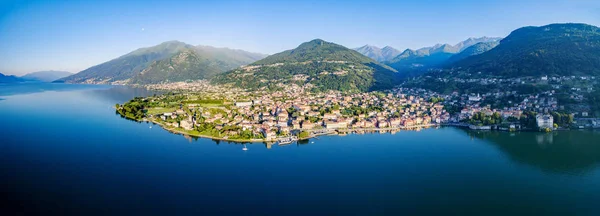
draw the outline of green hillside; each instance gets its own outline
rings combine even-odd
[[[119,83],[140,84],[157,83],[171,81],[177,81],[209,78],[218,73],[221,73],[243,65],[251,63],[264,57],[265,55],[224,48],[217,48],[205,46],[194,46],[177,41],[165,42],[153,47],[139,49],[113,60],[97,65],[61,80],[68,83]]]
[[[166,59],[155,61],[140,73],[132,77],[129,83],[144,84],[166,82],[173,82],[189,80],[206,79],[225,71],[231,70],[240,66],[259,59],[261,55],[250,55],[246,52],[232,53],[222,49],[211,47],[204,46],[200,47],[185,49],[174,55]]]
[[[296,48],[272,55],[254,63],[247,67],[233,70],[215,77],[212,82],[221,84],[232,83],[239,87],[246,88],[274,87],[280,84],[294,83],[299,85],[310,84],[318,90],[367,91],[390,88],[396,83],[397,79],[394,70],[354,51],[340,45],[317,39],[302,44]]]
[[[600,28],[584,24],[552,24],[547,26],[535,27],[526,27],[515,30],[507,37],[501,41],[499,45],[492,49],[479,55],[472,56],[457,62],[448,67],[458,71],[486,74],[497,76],[510,77],[550,75],[566,76],[575,75],[600,75]]]
[[[122,81],[130,78],[143,70],[154,61],[163,59],[171,56],[183,49],[193,47],[193,46],[177,41],[168,41],[153,47],[143,48],[139,49],[110,61],[97,65],[75,74],[62,79],[61,80],[68,83],[110,83],[116,81]]]
[[[492,42],[484,42],[478,43],[469,47],[458,53],[450,57],[444,64],[448,64],[459,61],[468,57],[481,54],[490,50],[497,46],[499,42],[494,41]]]

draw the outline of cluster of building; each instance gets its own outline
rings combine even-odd
[[[487,85],[502,86],[502,89],[494,89],[482,95],[469,94],[471,95],[454,93],[446,96],[448,100],[464,107],[469,110],[474,109],[479,109],[478,104],[485,99],[492,100],[501,100],[504,98],[510,98],[503,107],[495,107],[506,111],[519,110],[529,110],[543,113],[547,113],[555,111],[567,111],[578,117],[588,117],[591,110],[586,104],[586,94],[590,93],[595,90],[593,86],[597,85],[598,81],[595,76],[540,76],[538,77],[498,78],[463,78],[459,77],[447,78],[437,78],[437,80],[445,83],[454,82],[486,86]],[[530,93],[526,93],[514,91],[503,91],[503,89],[513,89],[523,86],[546,86],[542,92]],[[570,103],[558,105],[558,95],[560,95],[563,101],[570,100]]]
[[[488,92],[479,94],[453,92],[449,94],[438,95],[431,93],[436,97],[443,98],[443,103],[452,114],[449,122],[455,124],[466,122],[476,114],[482,113],[489,117],[497,112],[504,120],[511,119],[512,127],[519,127],[518,119],[522,116],[525,111],[531,111],[540,114],[535,118],[539,128],[553,128],[553,119],[551,113],[557,112],[570,115],[576,120],[571,127],[588,128],[598,127],[597,120],[591,117],[591,108],[587,103],[586,95],[594,90],[593,86],[599,84],[594,76],[572,76],[554,77],[542,76],[535,77],[508,78],[504,79],[494,78],[436,78],[440,81],[464,83],[478,85],[486,85],[503,86],[503,88],[493,88]],[[517,86],[531,86],[540,88],[525,90]]]
[[[217,125],[217,129],[230,128],[238,128],[242,130],[251,130],[255,133],[261,133],[266,140],[274,140],[278,136],[284,136],[303,131],[307,131],[314,134],[332,130],[342,131],[380,129],[407,129],[417,127],[423,127],[446,122],[450,119],[450,114],[445,111],[442,103],[433,103],[429,101],[425,92],[413,92],[407,89],[398,89],[385,93],[363,93],[347,94],[333,91],[325,93],[309,93],[305,87],[291,85],[287,87],[282,91],[269,93],[257,92],[233,92],[227,93],[231,100],[224,99],[223,105],[216,107],[207,107],[200,104],[189,103],[183,104],[176,111],[160,114],[156,116],[164,121],[179,118],[178,126],[187,130],[193,130],[195,126],[208,123]],[[201,93],[197,91],[191,91],[183,94],[188,100],[206,92],[215,92],[210,85],[204,85]],[[226,135],[235,135],[241,131],[232,130]]]
[[[228,131],[226,135],[235,135],[250,129],[255,134],[260,134],[267,140],[273,140],[279,137],[306,131],[316,134],[326,131],[344,131],[380,129],[407,129],[445,123],[459,123],[469,119],[477,113],[484,113],[487,117],[497,113],[504,119],[520,119],[525,110],[540,113],[536,118],[539,128],[553,128],[553,117],[548,113],[565,110],[564,105],[559,105],[554,84],[563,82],[580,81],[595,83],[595,77],[543,77],[499,79],[493,78],[477,78],[471,79],[451,78],[456,82],[487,84],[505,84],[509,85],[542,82],[552,85],[553,89],[533,94],[525,94],[515,91],[505,91],[499,90],[482,94],[470,94],[454,92],[449,94],[442,94],[422,89],[399,87],[383,93],[355,93],[351,94],[333,91],[322,93],[312,93],[310,84],[304,86],[279,84],[283,90],[278,92],[256,91],[248,91],[227,86],[214,86],[205,81],[159,84],[147,86],[152,89],[175,91],[180,91],[187,98],[223,99],[223,105],[214,107],[207,107],[202,104],[182,103],[180,109],[158,115],[164,121],[178,118],[183,120],[176,125],[187,130],[193,130],[201,124],[215,124],[217,129],[236,128]],[[588,88],[573,88],[569,99],[578,100],[584,92],[592,91]],[[259,67],[276,67],[280,65],[244,66],[242,69],[250,72]],[[580,117],[588,117],[588,112],[583,111],[571,113]],[[489,101],[502,101],[501,106],[490,106]],[[459,108],[449,113],[448,108]],[[294,77],[301,80],[307,77]],[[594,125],[598,121],[591,121]]]

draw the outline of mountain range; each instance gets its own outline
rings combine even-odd
[[[353,49],[360,53],[379,62],[383,62],[392,60],[392,59],[402,53],[401,52],[401,51],[389,46],[385,46],[384,48],[380,48],[375,46],[370,45],[366,45],[361,47]]]
[[[73,75],[64,78],[58,81],[69,83],[116,84],[144,84],[181,81],[210,78],[216,74],[221,73],[258,60],[263,58],[267,55],[225,48],[218,48],[207,46],[195,46],[177,41],[168,41],[152,47],[142,48],[107,62],[92,67]]]
[[[5,75],[1,73],[0,74],[0,83],[11,83],[22,82],[27,81],[23,79],[13,75]]]
[[[21,78],[34,81],[49,82],[51,82],[68,76],[73,75],[73,73],[64,71],[54,71],[50,70],[52,71],[42,71],[29,73],[25,75],[21,76]]]
[[[394,69],[373,60],[353,50],[340,45],[319,39],[315,39],[301,44],[296,48],[269,56],[248,66],[233,70],[215,77],[212,81],[219,84],[232,84],[245,88],[260,88],[265,87],[276,88],[278,84],[288,84],[293,83],[301,85],[309,84],[322,91],[329,90],[354,91],[365,91],[390,88],[396,83],[397,76]]]
[[[285,51],[269,56],[238,50],[205,46],[194,46],[176,41],[169,41],[153,47],[139,49],[115,59],[90,68],[60,80],[69,83],[147,84],[198,79],[210,79],[213,83],[230,84],[245,88],[280,88],[282,84],[309,84],[320,90],[366,91],[390,88],[408,75],[415,76],[428,72],[443,76],[448,72],[470,74],[474,73],[499,77],[510,77],[548,75],[600,75],[600,28],[591,25],[566,23],[535,27],[526,27],[515,30],[504,39],[491,37],[471,38],[454,45],[440,44],[415,50],[407,49],[402,52],[388,46],[382,49],[367,45],[353,50],[337,44],[318,39],[300,44],[297,48]]]
[[[491,41],[489,42],[480,42],[466,48],[460,52],[454,55],[453,55],[444,62],[444,64],[450,64],[468,57],[481,54],[490,50],[497,46],[499,43],[499,41]]]
[[[456,71],[475,72],[493,76],[510,77],[549,75],[569,76],[574,75],[600,75],[600,28],[591,25],[567,23],[568,24],[554,24],[538,27],[523,27],[512,32],[494,48],[478,55],[471,56],[445,67]]]
[[[448,64],[447,60],[456,55],[463,56],[473,55],[478,53],[467,49],[470,47],[477,44],[482,43],[493,45],[494,43],[499,41],[502,38],[494,37],[481,37],[479,38],[470,38],[455,45],[445,44],[437,44],[430,47],[426,47],[415,50],[407,49],[391,59],[383,62],[384,63],[401,72],[411,72],[416,70],[420,70],[422,71],[445,64]],[[466,49],[468,52],[463,53]],[[490,46],[486,46],[483,48],[487,48]]]
[[[0,83],[9,83],[32,82],[51,82],[53,81],[69,75],[72,75],[72,73],[63,71],[40,71],[38,72],[28,73],[28,74],[21,76],[9,75],[5,75],[1,73],[0,74]]]

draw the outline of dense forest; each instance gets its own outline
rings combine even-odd
[[[499,76],[510,77],[552,75],[564,76],[577,75],[600,75],[600,28],[584,24],[552,24],[547,26],[535,27],[526,27],[515,30],[509,36],[502,40],[498,46],[484,53],[466,58],[449,66],[455,70],[460,70],[474,73],[479,72]]]

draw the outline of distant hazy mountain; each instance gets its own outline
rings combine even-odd
[[[379,62],[388,61],[392,59],[402,53],[398,50],[394,48],[389,46],[385,46],[381,51],[382,55],[385,58]]]
[[[236,69],[216,76],[212,82],[223,84],[231,83],[239,87],[247,88],[276,87],[280,84],[288,84],[292,83],[301,85],[310,84],[321,90],[362,91],[390,88],[395,84],[396,75],[394,70],[367,57],[353,50],[334,43],[324,41],[319,39],[303,43],[296,48],[272,55],[254,63],[248,67]]]
[[[266,56],[262,54],[252,53],[240,50],[202,46],[197,47],[177,41],[168,41],[152,47],[144,48],[139,49],[113,60],[95,66],[63,79],[62,80],[69,83],[128,83],[132,84],[137,83],[143,84],[148,83],[155,83],[171,81],[181,81],[191,79],[201,79],[210,77],[215,74],[223,72],[245,64],[249,64]]]
[[[63,71],[40,71],[38,72],[34,72],[21,76],[21,78],[29,80],[41,81],[42,82],[51,82],[74,74],[69,72]]]
[[[187,48],[168,58],[156,61],[151,64],[141,72],[133,76],[129,83],[145,84],[150,83],[168,82],[183,81],[191,79],[203,79],[210,78],[218,74],[258,60],[264,57],[265,55],[246,52],[245,51],[222,48],[217,48],[206,46],[199,46],[191,48]]]
[[[408,49],[403,52],[397,56],[393,59],[385,63],[400,72],[404,72],[412,70],[428,68],[441,64],[457,52],[455,49],[449,45],[445,45],[437,45],[433,47],[422,48],[417,50]]]
[[[476,44],[483,43],[491,43],[498,42],[503,39],[499,37],[482,37],[478,38],[470,38],[464,41],[460,42],[453,47],[455,47],[461,52],[470,47]]]
[[[384,63],[401,72],[426,69],[440,65],[444,63],[454,55],[478,43],[495,42],[499,41],[502,38],[490,37],[482,37],[480,38],[470,38],[455,45],[445,44],[437,44],[431,47],[427,47],[416,50],[407,49],[399,55]]]
[[[401,53],[400,51],[389,46],[384,47],[383,49],[378,47],[369,45],[365,45],[365,46],[353,49],[360,53],[370,58],[380,62],[388,61],[392,59]]]
[[[0,74],[0,83],[15,83],[22,82],[27,81],[23,79],[15,76],[13,75],[5,75],[1,73]]]
[[[585,24],[553,24],[539,27],[525,27],[515,30],[494,48],[481,54],[468,57],[453,64],[449,67],[459,70],[471,72],[480,72],[497,76],[506,76],[511,77],[541,75],[600,75],[600,28]]]
[[[472,56],[481,54],[490,50],[497,46],[500,43],[495,41],[493,42],[481,42],[474,45],[468,47],[459,53],[456,54],[450,57],[445,63],[445,64],[449,64],[466,58]]]

